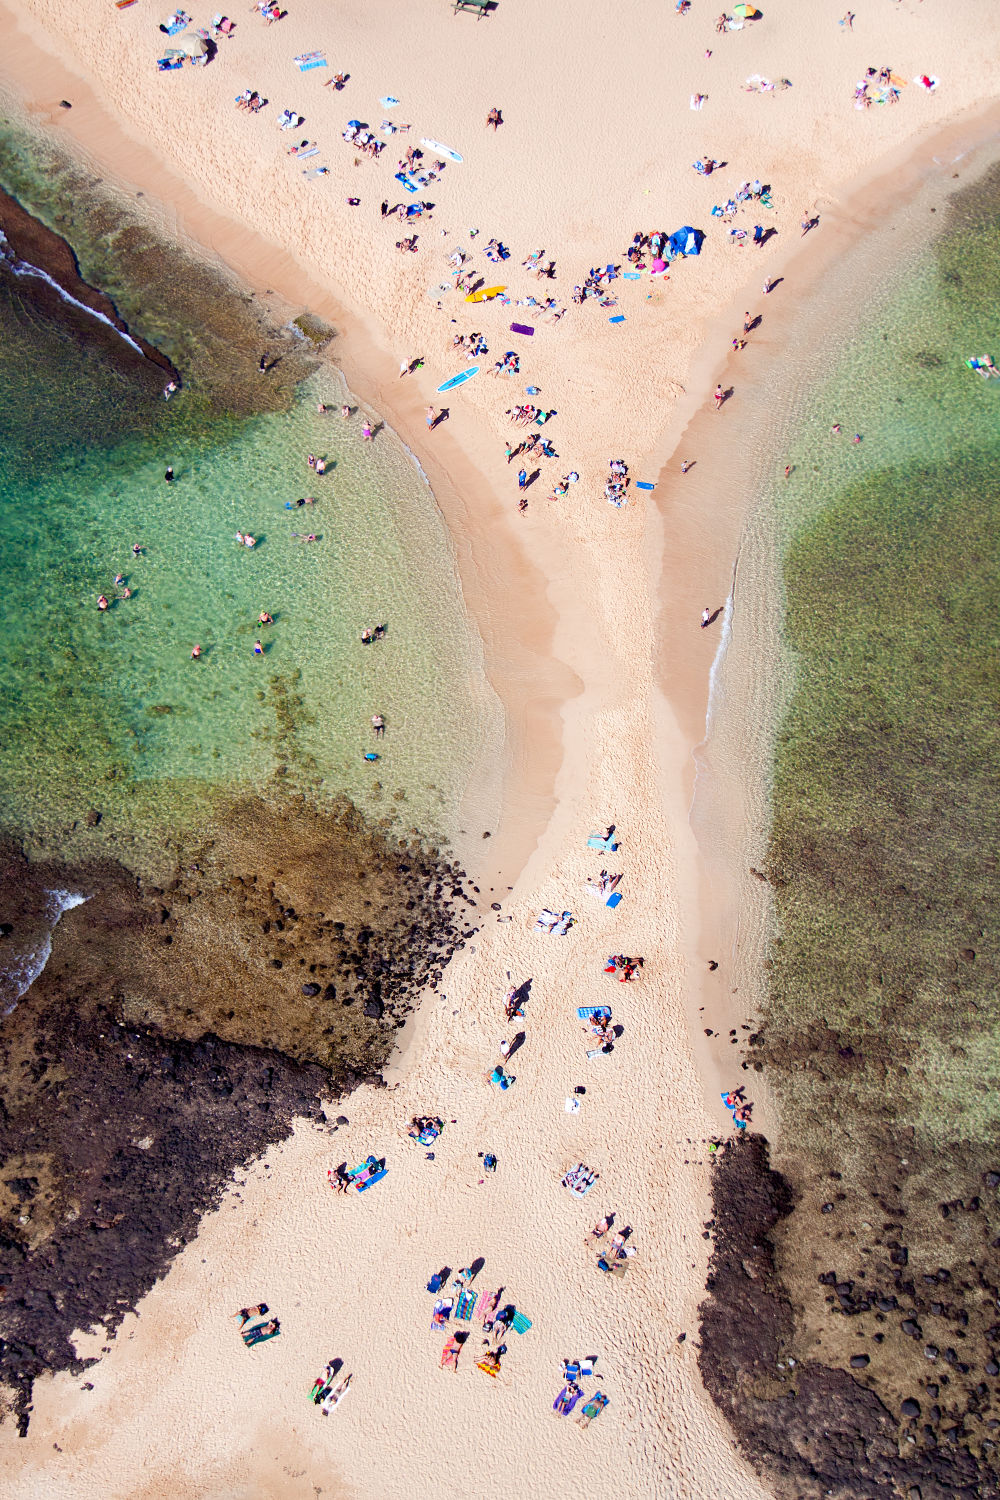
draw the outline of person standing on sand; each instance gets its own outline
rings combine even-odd
[[[433,406],[429,405],[426,409],[425,414],[425,419],[428,429],[433,428],[436,414]]]
[[[703,629],[707,627],[711,620],[711,610],[709,607],[705,607],[702,612],[701,617],[701,628]]]
[[[716,411],[721,410],[725,395],[721,384],[717,384],[713,397]]]
[[[772,279],[768,276],[763,285],[763,293],[765,296],[769,294],[773,287],[774,283]]]
[[[486,122],[487,127],[492,126],[495,132],[498,127],[503,121],[500,109],[495,107],[490,110]]]
[[[681,464],[681,473],[686,474],[693,464],[693,461],[685,460]]]

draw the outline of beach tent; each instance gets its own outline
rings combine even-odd
[[[702,231],[696,230],[689,226],[683,226],[669,236],[668,245],[672,256],[695,256],[699,255],[704,236]]]

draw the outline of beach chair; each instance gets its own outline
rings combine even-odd
[[[478,19],[489,13],[490,0],[454,0],[453,9],[453,14],[463,11],[468,11],[476,13]]]

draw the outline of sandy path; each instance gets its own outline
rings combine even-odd
[[[148,5],[110,14],[96,1],[27,0],[19,13],[61,60],[86,72],[108,110],[210,203],[292,250],[312,279],[331,290],[364,330],[343,342],[349,378],[420,451],[431,477],[452,476],[477,543],[456,538],[490,631],[535,603],[490,552],[521,549],[542,574],[554,623],[551,653],[582,687],[562,708],[563,752],[552,812],[514,894],[512,924],[488,924],[427,1005],[398,1085],[349,1100],[350,1127],[331,1137],[305,1128],[237,1188],[87,1377],[40,1383],[28,1439],[13,1445],[11,1497],[296,1496],[460,1497],[512,1482],[532,1498],[602,1490],[633,1497],[762,1494],[702,1391],[694,1359],[695,1311],[704,1286],[707,1173],[697,1142],[721,1125],[694,1064],[685,996],[691,986],[681,902],[696,876],[685,801],[689,740],[658,691],[653,629],[659,596],[691,588],[690,561],[672,549],[670,489],[616,512],[601,497],[608,456],[623,455],[637,477],[655,479],[673,407],[707,327],[730,304],[757,309],[770,252],[731,249],[708,211],[746,177],[773,182],[777,255],[796,238],[803,209],[826,211],[844,187],[885,155],[995,91],[1000,18],[969,2],[864,4],[851,35],[838,28],[839,5],[770,0],[759,28],[717,38],[704,0],[688,16],[639,0],[626,17],[559,0],[542,7],[506,0],[486,23],[438,7],[373,4],[334,16],[316,0],[292,0],[292,15],[270,30],[245,11],[213,67],[166,77],[150,72],[158,38]],[[499,235],[513,250],[505,269],[518,296],[539,291],[519,261],[543,244],[557,262],[560,303],[591,265],[619,259],[633,232],[689,223],[710,234],[702,259],[676,265],[667,284],[622,283],[619,309],[577,308],[521,344],[523,379],[510,383],[483,374],[452,401],[452,420],[427,440],[421,414],[437,383],[464,363],[448,350],[453,329],[485,331],[492,360],[512,344],[505,329],[524,309],[436,307],[425,292],[446,270],[440,247]],[[338,132],[352,116],[378,124],[386,90],[404,101],[394,116],[467,155],[428,195],[440,204],[415,256],[397,255],[378,211],[393,169],[355,159]],[[465,1353],[457,1375],[439,1371],[424,1282],[440,1264],[460,1265],[485,1255],[481,1284],[504,1284],[535,1326],[510,1340],[502,1384],[494,1386]],[[549,429],[561,457],[546,473],[581,472],[571,501],[550,505],[536,486],[526,518],[517,517],[502,410],[531,382],[560,414]],[[562,1357],[594,1353],[613,1406],[587,1434],[551,1415]],[[515,1086],[505,1097],[488,1088],[508,971],[534,980]],[[584,893],[587,832],[612,818],[621,826],[625,901],[614,916]],[[639,1255],[622,1283],[599,1276],[581,1242],[586,1228],[608,1207],[633,1226]],[[864,65],[888,62],[906,78],[926,69],[943,77],[936,95],[905,89],[899,106],[855,113],[849,99]],[[309,183],[285,156],[273,113],[287,104],[301,109],[332,176]],[[372,1151],[389,1156],[387,1179],[356,1202],[328,1192],[325,1166]],[[574,1006],[608,1000],[626,1031],[612,1056],[588,1064]],[[262,1296],[283,1321],[283,1337],[248,1355],[227,1314]],[[327,1420],[305,1401],[313,1376],[335,1355],[356,1373],[350,1399]],[[342,96],[293,71],[291,54],[322,45],[352,80]],[[452,1118],[431,1163],[401,1135],[413,1111]],[[713,647],[693,621],[674,647],[701,693]],[[565,940],[531,933],[529,919],[542,904],[572,907],[581,920]],[[609,950],[644,953],[643,982],[622,988],[599,972]],[[581,1157],[603,1174],[584,1205],[559,1189],[560,1172]],[[231,99],[247,83],[272,96],[271,113],[250,121]],[[739,85],[753,71],[794,82],[780,95],[745,94]],[[705,151],[732,164],[706,182],[689,165]],[[714,594],[732,559],[698,558]],[[427,371],[397,383],[398,360],[421,353]],[[480,1186],[477,1151],[495,1150],[501,1169]],[[58,114],[102,164],[100,136]],[[588,1088],[579,1117],[565,1114],[562,1099],[579,1082]],[[251,276],[235,233],[216,246]],[[481,122],[496,103],[508,121],[495,136]],[[700,114],[687,109],[693,91],[709,94]],[[294,278],[267,283],[295,298]]]

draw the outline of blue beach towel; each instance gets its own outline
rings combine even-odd
[[[400,182],[407,191],[411,193],[416,193],[417,189],[417,185],[410,180],[407,173],[397,172],[394,176],[396,180]]]
[[[656,487],[653,483],[641,481],[636,481],[636,488],[646,491],[651,491]]]
[[[516,1311],[511,1321],[511,1329],[519,1334],[524,1334],[532,1325],[531,1321],[522,1313]]]
[[[609,318],[609,323],[614,324],[619,324],[625,322],[625,315],[614,315]]]
[[[596,1006],[585,1006],[577,1008],[577,1015],[579,1019],[586,1020],[596,1016],[606,1016],[609,1020],[612,1015],[612,1011],[609,1006],[601,1005]]]
[[[607,899],[606,906],[613,909],[622,901],[622,893],[618,891],[614,891]]]
[[[636,280],[640,279],[640,272],[631,271],[623,272],[623,279]]]

